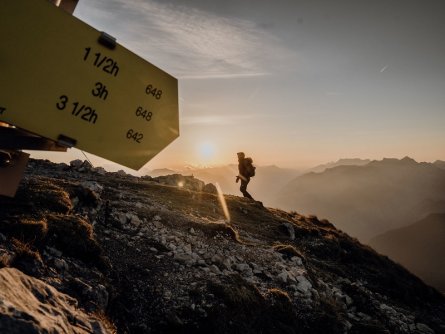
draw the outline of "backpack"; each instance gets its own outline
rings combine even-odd
[[[253,162],[252,158],[249,157],[244,159],[245,161],[245,166],[247,177],[254,177],[255,175],[255,171],[256,167],[254,165],[253,167]]]

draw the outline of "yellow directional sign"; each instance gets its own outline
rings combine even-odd
[[[76,147],[137,170],[179,136],[178,103],[178,86],[177,79],[139,57],[88,25],[62,11],[45,0],[1,0],[0,5],[0,120],[53,140],[71,143]]]

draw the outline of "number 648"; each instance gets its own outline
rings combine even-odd
[[[146,93],[147,95],[151,95],[157,99],[158,100],[160,100],[162,96],[162,90],[159,89],[154,87],[150,84],[146,87]]]

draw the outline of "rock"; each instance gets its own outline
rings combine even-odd
[[[186,244],[182,246],[183,249],[185,253],[190,254],[192,253],[192,248],[190,244]]]
[[[196,263],[196,261],[191,255],[182,253],[175,253],[174,257],[173,258],[178,261],[184,263],[188,265],[192,265],[192,264]]]
[[[37,279],[28,276],[16,269],[10,268],[2,268],[0,271],[0,332],[10,334],[33,333],[94,333],[98,334],[107,333],[98,320],[77,308],[77,301],[73,298],[65,294],[60,293],[56,289]]]
[[[125,171],[121,170],[118,170],[116,173],[117,176],[124,177],[128,175]]]
[[[62,256],[62,252],[52,247],[46,247],[47,252],[52,255],[57,257],[61,257]]]
[[[214,255],[211,259],[211,262],[218,265],[222,265],[223,261],[224,261],[223,258],[219,255],[218,254]]]
[[[253,273],[256,274],[261,274],[263,272],[264,268],[260,266],[255,263],[251,263],[251,265],[253,269]]]
[[[306,294],[310,293],[311,287],[312,289],[312,284],[303,276],[300,276],[296,277],[297,281],[298,281],[297,288],[298,290]]]
[[[83,161],[79,159],[75,159],[77,160],[74,160],[70,162],[70,166],[76,169],[80,168],[82,166],[83,162]]]
[[[277,275],[277,278],[284,283],[286,283],[288,278],[288,273],[286,271],[282,271],[281,273]]]
[[[62,163],[58,164],[56,168],[57,168],[57,170],[61,171],[65,171],[69,169],[69,166],[65,163]]]
[[[79,160],[81,159],[77,159],[70,162],[70,167],[74,169],[79,172],[83,172],[90,171],[94,168],[93,167],[90,162],[86,160],[85,161]]]
[[[99,285],[95,286],[93,296],[96,304],[101,310],[105,311],[108,305],[109,299],[109,294],[105,286],[98,284]]]
[[[428,326],[422,323],[417,323],[416,326],[418,331],[422,334],[434,334],[435,332]]]
[[[183,321],[180,319],[178,315],[174,313],[169,313],[171,314],[167,315],[167,319],[166,319],[168,324],[174,328],[176,327],[180,327],[184,325]]]
[[[14,258],[14,255],[7,250],[2,248],[0,250],[0,266],[6,266],[6,267],[10,266],[11,263]]]
[[[127,221],[131,224],[136,227],[138,227],[140,226],[142,222],[138,216],[137,215],[130,213],[126,213]]]
[[[295,231],[293,225],[289,223],[285,222],[286,223],[282,223],[279,227],[282,232],[291,240],[294,240],[295,238]]]
[[[120,223],[122,225],[126,225],[128,223],[128,219],[126,214],[124,213],[118,213],[118,215],[117,219]]]
[[[348,321],[346,320],[345,319],[343,323],[345,328],[347,332],[352,328],[352,324]]]
[[[66,271],[70,268],[65,260],[56,258],[55,260],[54,258],[54,266],[60,271]]]
[[[168,185],[175,186],[186,189],[196,191],[202,191],[206,184],[202,181],[197,179],[192,176],[185,176],[178,174],[172,174],[170,175],[160,176],[152,179],[159,183]]]
[[[80,166],[79,171],[91,171],[93,168],[92,164],[89,161],[85,160],[84,160],[81,167]]]
[[[99,183],[92,181],[85,181],[79,184],[81,185],[81,186],[97,194],[99,194],[102,192],[103,188]]]
[[[203,192],[215,194],[217,193],[217,189],[216,186],[211,183],[209,183],[205,185],[202,190]]]
[[[242,272],[246,271],[251,270],[250,266],[248,264],[244,263],[239,263],[235,265],[235,269],[240,272]]]
[[[303,265],[302,259],[301,258],[297,256],[293,256],[290,260],[296,264],[296,265],[301,266]]]
[[[295,276],[290,272],[287,272],[288,278],[288,280],[292,282],[296,282],[297,281]]]
[[[220,273],[221,275],[221,272],[217,266],[213,264],[214,265],[212,265],[209,267],[211,272],[212,272],[219,275]]]
[[[230,258],[225,258],[222,262],[222,264],[225,269],[230,270],[232,269],[232,266]]]
[[[95,167],[97,168],[93,168],[93,171],[98,174],[100,175],[104,175],[106,174],[106,170],[102,167]]]
[[[75,207],[79,204],[80,201],[78,197],[74,197],[73,199],[72,197],[71,203],[72,201],[72,206]]]

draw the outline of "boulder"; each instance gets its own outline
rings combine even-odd
[[[290,240],[294,240],[295,238],[295,230],[292,224],[290,223],[284,222],[286,223],[282,223],[279,227],[281,232],[285,234],[289,239]]]
[[[78,334],[97,333],[107,333],[98,320],[77,308],[77,301],[71,297],[58,291],[44,282],[26,275],[14,268],[2,268],[0,271],[0,332],[9,334],[30,333],[74,333]]]
[[[205,185],[202,190],[203,192],[215,194],[217,193],[217,189],[215,185],[211,183],[209,183]]]

